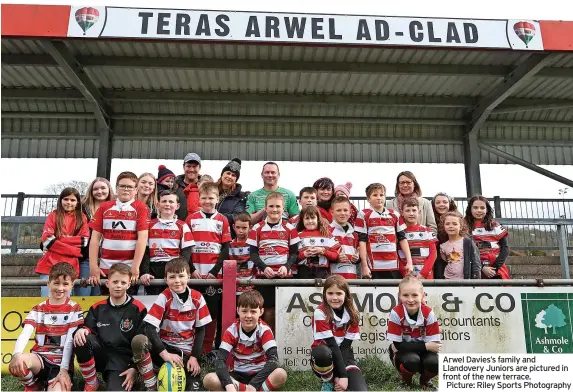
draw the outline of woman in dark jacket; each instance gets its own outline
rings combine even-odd
[[[217,182],[219,189],[219,202],[216,207],[217,211],[225,216],[228,220],[231,227],[231,233],[233,238],[235,238],[235,234],[233,228],[234,220],[234,216],[238,213],[246,210],[246,203],[249,192],[243,192],[241,185],[237,183],[240,176],[241,160],[237,158],[234,158],[224,167],[221,173],[221,176]]]

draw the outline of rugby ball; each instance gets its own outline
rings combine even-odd
[[[173,366],[170,362],[165,362],[160,368],[158,373],[157,386],[157,391],[181,392],[185,391],[186,383],[186,376],[185,371],[182,367],[177,365]]]

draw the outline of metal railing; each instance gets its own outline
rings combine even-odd
[[[510,244],[512,250],[524,251],[524,255],[556,255],[561,248],[562,231],[565,235],[566,250],[573,250],[573,199],[532,199],[502,198],[496,196],[490,199],[494,208],[496,219],[504,222],[510,232]],[[17,194],[9,194],[1,195],[0,202],[0,211],[2,211],[2,249],[10,249],[10,254],[16,254],[18,250],[25,250],[30,251],[39,247],[41,231],[45,216],[55,209],[58,195],[25,194],[21,192]],[[358,209],[366,208],[368,204],[365,197],[350,197]],[[465,214],[467,203],[467,198],[455,198],[460,213]],[[503,219],[530,219],[529,223],[512,223]],[[563,220],[564,224],[560,230],[552,221]],[[17,217],[22,217],[22,219],[13,219]]]

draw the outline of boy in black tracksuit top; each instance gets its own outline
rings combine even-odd
[[[127,391],[132,389],[136,377],[137,371],[132,359],[131,342],[134,336],[143,332],[143,319],[147,313],[145,306],[139,301],[126,294],[131,278],[131,271],[127,264],[117,263],[110,268],[106,284],[110,292],[110,297],[94,304],[89,310],[83,326],[74,333],[74,349],[85,383],[84,391],[97,391],[99,384],[96,372],[102,372],[108,391]]]

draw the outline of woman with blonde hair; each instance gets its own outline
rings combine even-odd
[[[157,182],[155,177],[152,173],[146,172],[139,176],[137,186],[137,192],[135,200],[139,200],[144,202],[148,207],[150,211],[151,218],[157,217],[156,202],[158,198],[157,191]]]

